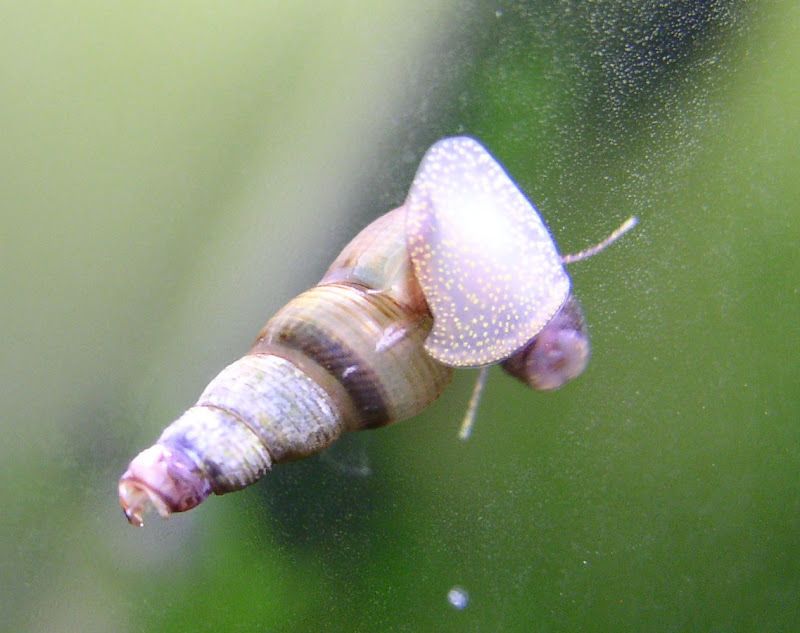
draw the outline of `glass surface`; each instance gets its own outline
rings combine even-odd
[[[795,631],[800,629],[800,423],[798,355],[800,348],[800,177],[800,5],[796,2],[500,2],[434,3],[124,3],[14,4],[0,20],[1,146],[0,317],[5,339],[0,362],[0,612],[3,631]],[[264,321],[291,297],[317,282],[343,245],[373,218],[401,203],[425,148],[454,133],[479,137],[537,206],[563,252],[578,252],[636,213],[641,225],[604,253],[568,268],[592,332],[593,354],[587,373],[561,391],[537,394],[493,370],[470,442],[455,438],[475,372],[461,371],[440,400],[414,420],[351,436],[322,456],[278,467],[258,485],[138,530],[127,525],[117,504],[116,481],[130,459],[197,398],[209,379],[249,346]]]

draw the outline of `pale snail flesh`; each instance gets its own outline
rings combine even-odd
[[[130,523],[141,526],[143,513],[152,508],[164,517],[196,506],[208,496],[237,490],[256,482],[276,464],[321,452],[344,432],[382,426],[417,415],[443,392],[455,367],[501,365],[509,373],[535,389],[556,389],[583,372],[589,357],[588,335],[580,307],[572,295],[564,262],[537,211],[488,151],[470,137],[439,140],[424,156],[404,205],[375,220],[347,245],[316,286],[294,298],[266,323],[249,353],[227,367],[209,384],[195,404],[165,430],[154,445],[135,457],[119,482],[120,503]]]

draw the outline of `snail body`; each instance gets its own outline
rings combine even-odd
[[[502,365],[506,371],[536,389],[553,389],[578,375],[588,362],[588,339],[580,307],[570,293],[568,277],[553,242],[538,214],[490,154],[472,138],[460,137],[439,141],[425,155],[404,205],[375,220],[346,246],[317,285],[291,300],[266,323],[248,353],[228,366],[206,387],[195,405],[165,429],[154,445],[135,457],[119,481],[120,503],[130,523],[141,526],[143,513],[152,508],[163,516],[193,508],[212,493],[223,494],[253,484],[276,464],[302,458],[325,449],[344,432],[375,428],[416,415],[440,395],[452,377],[452,367]]]

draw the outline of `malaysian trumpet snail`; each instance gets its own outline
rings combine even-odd
[[[440,140],[424,156],[404,205],[375,220],[346,246],[316,286],[294,298],[265,324],[249,352],[214,378],[194,405],[164,431],[155,444],[135,457],[119,482],[120,503],[130,523],[141,526],[143,513],[152,508],[163,516],[191,509],[212,493],[221,494],[251,485],[277,464],[320,452],[346,431],[374,428],[417,415],[442,393],[455,367],[483,367],[461,434],[467,437],[488,366],[500,363],[506,371],[536,389],[556,389],[581,373],[589,360],[589,344],[581,308],[570,292],[570,281],[563,264],[593,255],[635,224],[633,217],[599,245],[575,255],[561,257],[539,214],[488,151],[472,138],[460,137]]]

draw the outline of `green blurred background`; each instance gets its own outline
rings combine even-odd
[[[706,2],[207,2],[4,4],[0,24],[0,218],[0,323],[5,337],[0,362],[0,623],[7,631],[800,631],[800,371],[800,216],[800,6],[794,1],[752,3]],[[278,468],[257,487],[209,501],[194,512],[136,530],[126,525],[116,502],[116,481],[128,461],[188,406],[217,371],[245,351],[265,319],[295,294],[314,284],[344,244],[369,221],[402,201],[421,154],[436,139],[458,132],[479,136],[536,202],[565,253],[594,242],[632,213],[641,216],[641,227],[607,252],[570,270],[593,334],[593,360],[584,377],[553,395],[532,393],[499,372],[492,374],[473,439],[465,445],[455,438],[474,374],[462,371],[440,401],[415,420],[346,438],[331,454]],[[446,598],[454,585],[469,592],[468,606],[457,611]]]

